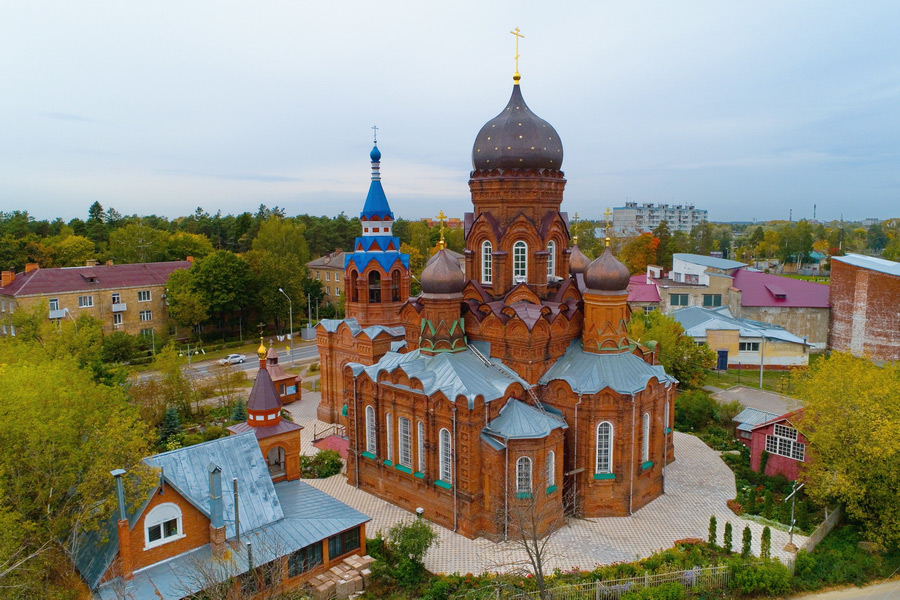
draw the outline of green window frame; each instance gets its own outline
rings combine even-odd
[[[689,298],[688,294],[670,294],[669,298],[671,306],[688,306]]]
[[[703,307],[718,307],[722,305],[722,294],[703,294]]]

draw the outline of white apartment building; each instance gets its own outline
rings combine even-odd
[[[670,231],[681,231],[689,233],[693,227],[707,221],[708,211],[696,209],[694,205],[678,205],[626,202],[624,207],[613,207],[613,230],[621,234],[636,234],[655,229],[661,221],[666,220]]]

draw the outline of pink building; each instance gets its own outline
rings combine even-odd
[[[803,434],[796,428],[793,421],[799,418],[802,413],[803,409],[799,409],[755,426],[752,430],[751,449],[751,469],[759,471],[761,454],[765,450],[770,454],[765,467],[765,474],[771,476],[780,474],[791,480],[797,480],[799,473],[800,464],[808,461],[807,440]]]

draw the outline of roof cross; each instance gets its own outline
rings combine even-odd
[[[444,220],[448,218],[444,213],[442,209],[439,214],[436,218],[440,221],[440,239],[438,245],[439,249],[445,249],[444,228]]]
[[[578,241],[577,229],[578,219],[578,213],[576,212],[574,216],[574,221],[571,229],[575,231],[575,235],[572,236],[573,245],[577,245]]]
[[[373,131],[373,143],[376,144],[377,144],[377,126],[373,125],[372,127]]]
[[[612,223],[611,219],[612,215],[611,208],[607,207],[605,212],[603,213],[606,218],[606,238],[605,240],[607,248],[610,244],[610,231]]]
[[[518,47],[520,38],[524,39],[524,35],[520,34],[520,30],[517,26],[515,29],[509,32],[514,35],[516,39],[516,52],[515,56],[516,66],[514,77],[514,81],[518,84],[518,82],[521,77],[518,71],[518,59],[520,58],[519,51]]]

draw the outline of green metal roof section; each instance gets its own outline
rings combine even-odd
[[[557,428],[565,429],[569,428],[563,418],[544,412],[517,399],[512,398],[501,408],[499,416],[489,423],[484,429],[484,433],[495,435],[505,439],[531,439],[544,438]]]
[[[707,331],[738,330],[740,338],[760,338],[808,345],[804,339],[777,325],[741,318],[733,317],[727,307],[723,307],[716,309],[709,309],[695,306],[678,309],[671,315],[680,323],[685,330],[685,334],[695,338],[707,336]]]
[[[584,351],[579,340],[574,340],[566,352],[539,380],[539,384],[546,385],[555,380],[565,380],[575,393],[593,394],[607,388],[622,394],[632,394],[644,390],[651,379],[656,379],[663,384],[676,384],[677,380],[666,373],[664,367],[651,365],[632,353],[626,352],[615,354],[597,354]]]

